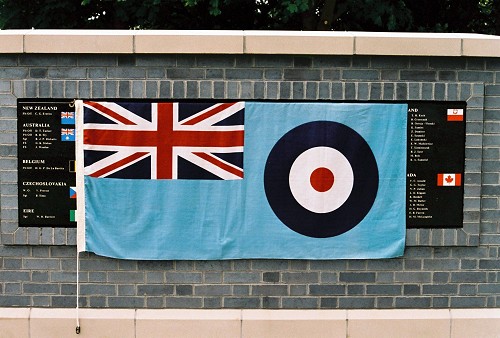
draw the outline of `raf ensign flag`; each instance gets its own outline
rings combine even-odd
[[[78,249],[110,257],[130,259],[206,259],[273,258],[297,259],[378,258],[396,257],[403,254],[405,240],[406,138],[407,104],[298,103],[270,102],[107,102],[77,101],[77,157]]]

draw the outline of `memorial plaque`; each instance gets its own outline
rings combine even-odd
[[[73,105],[67,101],[38,101],[18,100],[18,185],[19,227],[31,227],[35,226],[44,227],[75,227],[76,194],[75,157],[75,113]]]
[[[465,120],[466,104],[462,102],[410,102],[408,111],[407,166],[407,228],[441,228],[462,227],[463,223],[464,169],[465,159]]]

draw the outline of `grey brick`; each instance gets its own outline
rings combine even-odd
[[[115,285],[90,284],[83,284],[81,285],[80,286],[80,293],[83,295],[101,295],[114,296],[117,294]]]
[[[78,66],[89,66],[93,67],[100,66],[116,66],[117,64],[116,56],[115,55],[105,54],[93,54],[89,55],[83,54],[79,54],[78,57],[77,62]]]
[[[96,68],[89,68],[88,71],[88,78],[93,79],[105,79],[107,74],[107,69],[103,67],[98,67]]]
[[[231,286],[229,285],[196,285],[194,288],[194,294],[198,296],[216,296],[231,295]]]
[[[271,67],[275,68],[292,67],[293,65],[293,61],[294,61],[292,57],[284,55],[258,55],[255,59],[255,66],[258,67]]]
[[[260,274],[256,272],[225,272],[224,275],[224,282],[229,283],[256,283],[260,282]]]
[[[173,285],[150,285],[146,284],[146,285],[142,284],[144,285],[137,285],[137,295],[152,296],[169,295],[173,295],[174,293],[174,289]]]
[[[152,55],[138,54],[136,57],[135,65],[140,66],[154,66],[171,67],[176,66],[177,60],[175,55],[157,54]]]
[[[64,67],[58,67],[54,68],[49,68],[48,71],[48,78],[61,79],[85,79],[87,76],[87,70],[86,68]]]
[[[280,82],[279,85],[279,98],[282,99],[291,99],[291,83],[289,82]]]
[[[366,309],[373,308],[375,304],[375,298],[371,297],[348,297],[346,298],[339,298],[339,308],[344,309]]]
[[[166,279],[167,283],[179,284],[196,283],[201,283],[202,281],[202,274],[198,272],[166,272]]]
[[[338,307],[338,298],[332,297],[321,297],[320,300],[320,308],[323,309],[334,309]]]
[[[431,303],[431,298],[429,297],[396,297],[395,301],[396,300],[395,304],[397,308],[429,308]]]
[[[259,80],[263,79],[263,70],[259,69],[247,69],[241,68],[243,69],[226,69],[225,74],[225,78],[228,80]]]
[[[59,294],[59,287],[57,284],[37,283],[24,283],[23,286],[23,293],[26,294]]]
[[[259,298],[255,297],[224,297],[223,302],[223,308],[247,309],[256,309],[260,307],[260,302]]]
[[[493,83],[493,78],[494,74],[493,72],[471,71],[458,71],[458,81],[469,82],[482,82]]]
[[[366,293],[369,295],[401,295],[402,293],[402,286],[400,285],[367,285],[366,288]]]
[[[285,297],[283,298],[282,299],[282,308],[287,309],[314,309],[318,308],[319,302],[318,298],[302,297]]]
[[[451,297],[451,307],[454,308],[480,308],[485,306],[486,302],[486,297]]]
[[[119,283],[123,282],[132,283],[144,283],[144,273],[140,272],[133,272],[123,271],[117,272],[113,271],[115,272],[108,272],[108,281],[111,282],[115,282]]]
[[[370,80],[375,81],[380,80],[380,76],[378,71],[374,70],[369,70],[365,69],[367,70],[343,70],[342,73],[342,79],[347,80],[361,80],[365,81]]]
[[[319,282],[319,274],[316,272],[283,272],[281,276],[283,282],[286,283],[315,283]]]
[[[340,272],[339,280],[342,282],[374,282],[375,280],[375,273],[371,272]]]
[[[289,293],[290,296],[306,296],[308,292],[307,287],[307,285],[290,285],[289,288],[290,292]]]
[[[298,69],[285,69],[283,75],[284,73],[284,80],[293,81],[303,80],[304,81],[317,81],[321,80],[321,72],[320,70]]]
[[[220,297],[205,297],[203,300],[203,308],[206,309],[218,309],[222,308],[222,298]]]
[[[108,303],[109,307],[116,308],[144,308],[145,306],[145,298],[141,297],[117,296],[119,297],[108,297]]]
[[[251,295],[266,296],[286,296],[288,293],[287,286],[285,285],[254,285],[253,287],[252,285],[252,290]]]
[[[435,81],[437,77],[437,72],[433,71],[419,70],[401,70],[400,75],[400,79],[406,81]]]
[[[234,285],[233,288],[233,296],[249,296],[250,294],[250,286],[248,285]]]
[[[341,74],[340,70],[337,70],[327,69],[322,71],[322,79],[325,80],[333,81],[337,81],[341,79]]]
[[[191,285],[176,285],[175,288],[175,294],[179,296],[182,296],[193,295],[193,291],[194,287]]]
[[[346,293],[346,286],[344,285],[309,285],[309,295],[319,296],[326,295],[345,295]]]

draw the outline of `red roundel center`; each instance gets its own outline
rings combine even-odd
[[[330,169],[323,167],[319,167],[312,172],[310,177],[310,181],[311,185],[316,191],[321,192],[325,192],[329,190],[333,186],[334,182],[334,175]]]

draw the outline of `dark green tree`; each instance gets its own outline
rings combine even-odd
[[[491,34],[500,34],[500,0],[309,0],[60,0],[0,0],[0,29],[29,28],[42,29],[46,28],[61,29],[196,29],[277,30],[400,31],[446,32],[471,32]]]

